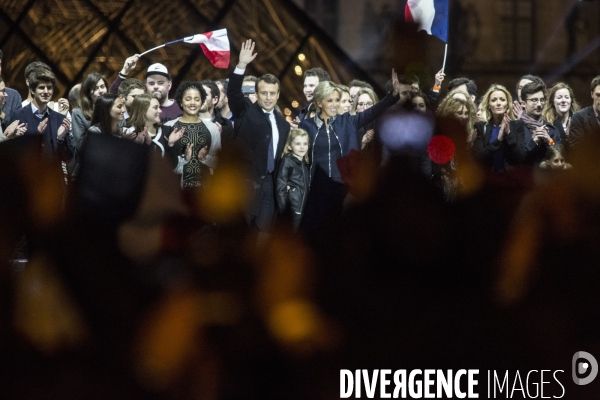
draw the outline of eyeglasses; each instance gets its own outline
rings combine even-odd
[[[546,100],[545,98],[539,98],[541,99],[535,98],[531,99],[526,99],[526,101],[530,101],[533,104],[539,104],[537,103],[543,104],[547,101]]]
[[[369,102],[365,103],[357,103],[357,107],[369,107],[373,106],[373,102]]]

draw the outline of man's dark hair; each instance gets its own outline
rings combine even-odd
[[[223,87],[225,93],[227,93],[227,92],[229,81],[228,79],[220,79],[215,82],[221,83]]]
[[[477,90],[478,90],[477,86],[474,81],[467,78],[462,77],[460,78],[456,78],[450,81],[448,85],[448,92],[449,92],[462,85],[466,85],[468,94],[477,97]]]
[[[356,87],[373,89],[372,85],[369,84],[369,83],[357,79],[351,80],[348,85],[348,88]]]
[[[56,79],[54,75],[51,71],[41,70],[32,75],[29,81],[29,86],[30,90],[34,90],[43,82],[50,82],[54,87],[56,83]]]
[[[403,75],[398,75],[398,82],[402,84],[411,86],[414,81],[410,78],[412,77],[406,77]],[[388,93],[393,92],[394,88],[393,87],[393,82],[390,78],[386,83],[384,87],[386,93]]]
[[[410,83],[411,85],[415,83],[418,85],[420,84],[420,80],[417,75],[411,74],[412,75],[407,75],[406,78]]]
[[[79,99],[81,87],[83,85],[79,84],[78,84],[72,87],[68,94],[68,99],[71,109],[72,110],[73,110],[79,107]]]
[[[220,91],[218,87],[214,81],[210,80],[203,80],[199,82],[199,83],[209,88],[211,92],[211,95],[213,98],[216,97],[220,100]]]
[[[190,89],[195,89],[199,91],[201,99],[201,104],[203,104],[207,96],[206,92],[203,87],[201,83],[194,81],[186,81],[179,85],[176,91],[175,96],[175,100],[181,109],[182,107],[182,101],[186,91]]]
[[[145,84],[141,80],[134,78],[127,78],[121,82],[118,88],[118,93],[125,101],[125,99],[133,89],[140,89],[146,92],[146,88]]]
[[[545,97],[545,86],[542,84],[538,82],[531,82],[529,83],[528,83],[524,86],[523,87],[521,91],[521,97],[522,101],[528,100],[527,99],[527,95],[532,95],[541,91],[544,95]]]
[[[111,111],[114,104],[116,100],[120,97],[115,94],[105,93],[96,99],[95,104],[94,102],[93,112],[91,120],[91,125],[95,125],[99,127],[102,134],[113,134],[112,129],[112,122]]]
[[[600,86],[600,75],[598,76],[596,76],[591,82],[591,91],[592,93],[599,84]]]
[[[526,79],[539,84],[543,85],[544,89],[544,91],[546,90],[546,86],[544,82],[540,77],[528,74],[519,78],[516,84],[516,89],[515,93],[519,93],[518,92],[519,83],[524,79]],[[522,95],[521,98],[522,100]]]
[[[278,86],[278,91],[282,90],[281,89],[281,85],[279,79],[275,76],[271,74],[265,74],[258,78],[258,79],[255,84],[255,90],[257,94],[258,92],[258,86],[260,82],[264,82],[268,84],[277,84]]]
[[[309,77],[316,76],[319,78],[319,82],[327,81],[331,81],[331,78],[329,73],[323,69],[318,67],[306,70],[304,74],[304,78]]]
[[[25,69],[24,76],[26,80],[31,80],[30,76],[31,74],[39,72],[39,70],[42,70],[51,71],[51,69],[46,63],[39,61],[35,61],[28,64]]]

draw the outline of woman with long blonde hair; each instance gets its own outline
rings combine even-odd
[[[516,139],[514,131],[514,125],[510,122],[514,120],[513,107],[513,101],[509,91],[503,85],[493,84],[487,91],[481,100],[483,113],[487,122],[479,122],[475,123],[476,135],[473,145],[473,151],[477,159],[483,164],[492,170],[497,172],[506,170],[506,165],[515,163],[514,157],[516,149]]]

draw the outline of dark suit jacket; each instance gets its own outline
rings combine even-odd
[[[65,162],[70,161],[73,156],[73,148],[69,133],[66,134],[63,141],[59,142],[57,137],[57,133],[65,117],[65,116],[52,110],[48,109],[48,124],[45,131],[40,135],[37,130],[41,121],[34,116],[31,103],[25,107],[20,109],[13,113],[10,122],[17,120],[21,123],[25,122],[29,125],[25,135],[38,135],[40,138],[40,144],[43,148],[43,153],[48,155],[55,156]]]
[[[548,147],[547,147],[546,143],[537,144],[533,141],[530,129],[525,125],[523,121],[519,119],[510,123],[514,125],[514,130],[516,134],[516,139],[517,143],[516,150],[516,155],[515,159],[518,164],[523,164],[530,165],[539,164],[544,158]],[[559,133],[555,126],[548,122],[544,121],[545,126],[548,128],[549,136],[554,140],[556,144],[561,144],[561,138]]]
[[[475,123],[477,135],[473,143],[473,152],[478,161],[488,167],[492,169],[494,153],[502,148],[504,153],[505,160],[505,164],[514,165],[518,163],[516,147],[517,149],[516,130],[515,121],[511,121],[509,125],[509,133],[507,134],[502,142],[497,140],[492,142],[491,140],[493,125],[490,121],[489,123],[479,122]]]
[[[244,75],[235,74],[232,70],[230,75],[227,93],[230,108],[235,119],[234,141],[239,144],[245,149],[244,160],[253,176],[255,181],[259,181],[267,172],[268,147],[271,143],[272,128],[269,118],[257,103],[253,103],[248,99],[244,97],[241,88]],[[273,109],[279,133],[277,151],[275,155],[275,172],[278,166],[290,128],[289,123]]]
[[[600,134],[600,126],[593,110],[593,106],[589,106],[573,114],[571,121],[568,141],[571,148],[577,146],[582,141],[585,136],[596,135]]]
[[[5,120],[1,121],[2,122],[2,126],[4,129],[9,125],[7,124],[13,120],[12,114],[23,107],[21,107],[22,100],[21,96],[16,90],[6,87],[6,92],[8,96],[6,102],[2,108],[5,114]]]

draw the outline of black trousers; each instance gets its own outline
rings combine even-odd
[[[260,232],[267,232],[271,229],[276,213],[274,182],[274,176],[270,173],[266,173],[256,184],[258,186],[255,198],[255,204],[253,208],[253,211],[249,217],[250,226],[255,226]]]

